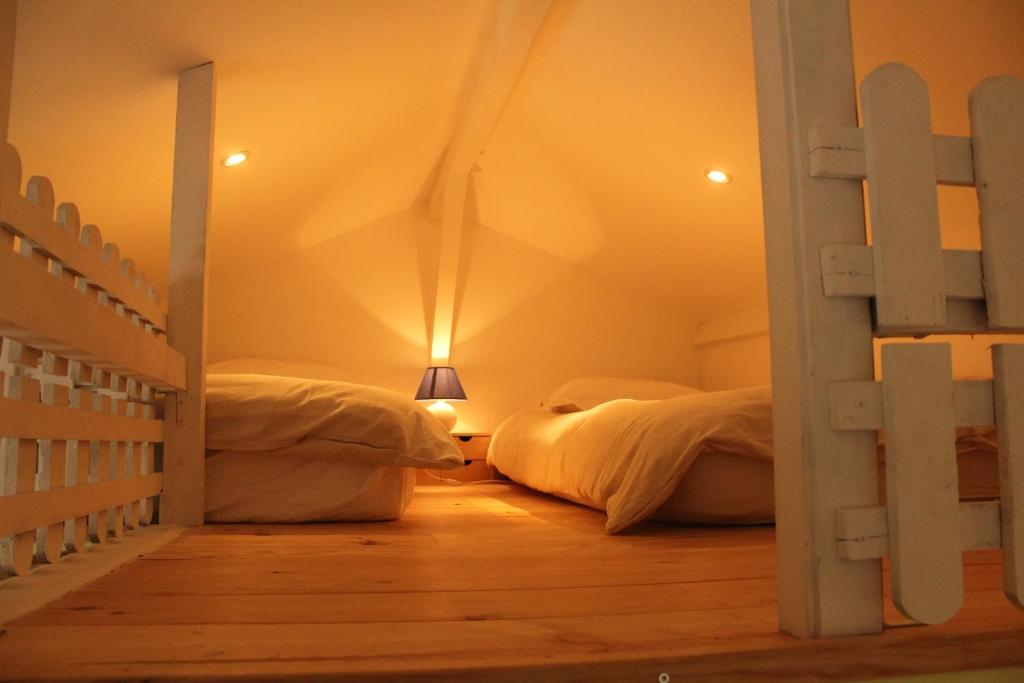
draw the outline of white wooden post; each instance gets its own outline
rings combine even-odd
[[[206,235],[209,218],[213,155],[215,106],[215,72],[213,63],[207,63],[183,72],[179,75],[173,181],[168,303],[168,342],[187,358],[187,391],[168,395],[165,412],[166,420],[164,454],[165,491],[161,499],[160,522],[191,526],[203,523],[205,464],[205,379],[208,269],[206,249]]]
[[[780,628],[801,637],[880,632],[883,626],[880,560],[842,560],[837,552],[836,511],[841,508],[877,506],[876,438],[872,432],[840,432],[831,430],[829,414],[830,384],[842,380],[873,380],[872,332],[868,300],[824,298],[819,249],[829,244],[865,244],[861,181],[811,178],[809,167],[809,130],[817,126],[857,126],[854,71],[847,0],[751,0],[766,238],[774,407],[774,435]]]
[[[0,0],[0,143],[7,141],[9,136],[9,125],[12,87],[13,81],[13,68],[15,44],[16,26],[17,0]]]

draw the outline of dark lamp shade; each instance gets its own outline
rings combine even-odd
[[[456,373],[455,369],[451,367],[428,367],[424,375],[415,397],[416,400],[442,399],[455,400],[466,400],[466,395]]]

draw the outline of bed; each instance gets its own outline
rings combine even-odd
[[[753,524],[774,522],[774,493],[771,394],[768,386],[707,393],[672,383],[602,378],[583,378],[571,381],[546,399],[542,407],[517,413],[503,422],[494,434],[487,461],[511,479],[529,487],[608,512],[607,531],[615,534],[647,518],[683,524]],[[972,500],[999,497],[995,436],[991,429],[960,429],[957,442],[961,499]],[[884,445],[879,438],[879,498],[884,502]]]
[[[438,421],[414,401],[396,392],[348,381],[348,375],[324,366],[250,359],[239,359],[209,366],[207,378],[207,445],[205,515],[210,522],[244,522],[373,521],[398,519],[412,498],[416,468],[450,469],[462,465],[462,457],[454,442]]]

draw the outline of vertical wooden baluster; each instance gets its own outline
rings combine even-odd
[[[91,442],[90,450],[89,483],[95,483],[105,481],[109,474],[110,450],[110,441],[100,440]],[[96,510],[89,513],[88,522],[90,540],[95,543],[104,543],[107,539],[109,510]],[[93,401],[93,409],[103,413],[110,413],[110,398],[107,394],[94,393],[92,397]],[[98,368],[93,368],[93,382],[96,389],[106,388],[109,384],[109,373]]]
[[[140,444],[136,442],[127,443],[126,476],[131,479],[139,477],[141,470],[141,453]],[[141,510],[140,500],[132,500],[125,505],[125,525],[127,529],[138,529],[140,524]],[[141,410],[141,404],[137,402],[138,394],[138,382],[130,378],[127,382],[127,391],[129,399],[126,403],[128,416],[137,417]]]
[[[86,485],[89,481],[90,442],[86,440],[69,441],[67,452],[67,467],[65,485],[69,487]],[[85,548],[88,541],[89,519],[87,515],[67,521],[65,528],[65,546],[68,552],[82,552]],[[70,404],[72,408],[83,410],[89,410],[90,393],[79,389],[71,389]],[[73,377],[83,375],[77,370],[73,369],[71,373]]]
[[[1024,327],[1024,268],[1020,267],[1024,254],[1024,194],[1021,190],[1021,179],[1024,174],[1024,80],[1007,75],[986,79],[971,92],[969,105],[974,166],[979,207],[985,296],[989,324],[993,330]]]
[[[110,441],[110,452],[111,456],[109,474],[110,479],[123,479],[125,475],[126,443],[122,441]],[[122,416],[126,414],[126,402],[120,394],[124,391],[124,378],[118,375],[111,374],[110,389],[118,394],[110,402],[110,413]],[[108,527],[116,538],[123,536],[125,528],[125,505],[122,503],[108,509]],[[119,303],[117,308],[121,308]]]
[[[87,440],[79,440],[69,444],[66,486],[79,486],[87,484],[90,480],[89,475],[91,442]],[[80,410],[92,410],[92,393],[86,388],[92,383],[93,373],[92,368],[77,361],[70,361],[68,373],[73,387],[70,399],[71,407]],[[89,517],[85,515],[72,520],[66,528],[65,543],[69,552],[80,552],[84,550],[89,539]],[[84,279],[78,278],[75,286],[81,291],[86,291],[88,287]]]
[[[7,495],[30,492],[34,490],[37,462],[38,442],[34,439],[19,439],[9,438],[4,440],[4,448],[0,456],[4,460],[0,469],[0,493]],[[35,367],[39,356],[38,352],[9,339],[4,339],[3,357],[17,368],[6,378],[5,397],[30,401],[39,401],[39,385],[37,381],[22,374],[24,367]],[[36,533],[34,529],[0,540],[0,569],[6,573],[18,576],[26,576],[32,567],[33,549]]]
[[[882,348],[882,365],[886,456],[885,460],[890,560],[892,568],[893,599],[898,608],[911,619],[931,624],[944,622],[956,614],[963,602],[962,546],[959,534],[960,515],[955,438],[956,420],[952,374],[951,349],[949,344],[888,344]]]
[[[140,474],[149,474],[154,472],[154,459],[153,444],[146,442],[139,444],[140,450]],[[155,418],[155,408],[152,404],[154,397],[151,388],[147,385],[141,385],[141,392],[142,407],[141,413],[144,418],[151,419]],[[145,498],[140,501],[140,509],[141,513],[140,524],[149,525],[154,521],[154,498]]]
[[[1024,344],[995,344],[993,348],[994,401],[999,455],[1000,499],[1004,578],[1004,590],[1008,598],[1017,606],[1024,609]]]
[[[36,485],[37,490],[59,489],[64,487],[66,475],[67,441],[54,439],[40,441],[39,462]],[[59,522],[38,530],[36,549],[36,561],[43,563],[54,563],[60,560],[64,544],[64,522]],[[49,381],[43,385],[42,402],[49,405],[64,407],[69,405],[69,395],[67,387],[53,382],[52,377],[48,377]],[[46,375],[63,377],[67,372],[67,360],[44,352],[42,370]]]
[[[937,184],[927,84],[914,72],[903,64],[885,64],[872,71],[861,84],[864,125],[865,157],[873,242],[877,324],[880,331],[935,327],[946,322],[945,279],[938,211]]]

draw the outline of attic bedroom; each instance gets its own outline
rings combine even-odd
[[[0,0],[0,374],[0,680],[324,679],[367,680],[1024,680],[1024,151],[1024,4],[1018,0],[163,0]]]

